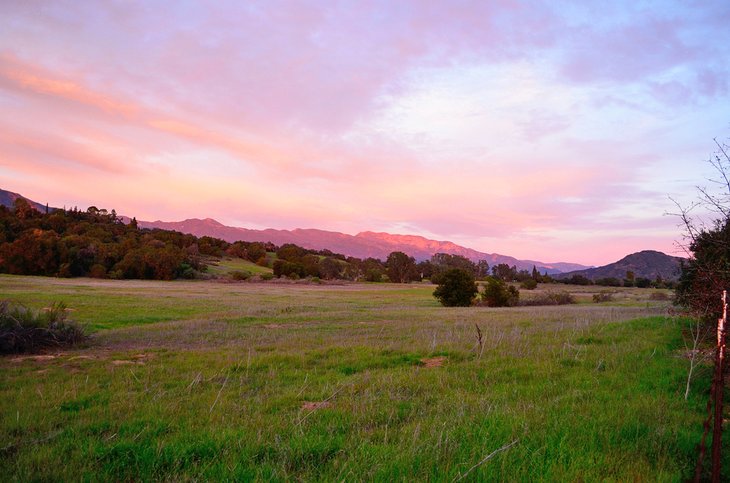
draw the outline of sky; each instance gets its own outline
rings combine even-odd
[[[719,141],[730,139],[730,1],[712,1],[372,1],[193,1],[0,0],[0,187],[52,206],[96,206],[150,221],[210,217],[228,225],[252,228],[316,228],[354,234],[365,230],[418,235],[524,259],[603,265],[640,250],[653,249],[681,256],[682,233],[674,200],[686,207],[713,172],[707,162]]]

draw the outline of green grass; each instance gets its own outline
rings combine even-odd
[[[208,268],[206,272],[215,275],[225,275],[235,271],[248,272],[254,275],[266,273],[273,273],[272,269],[268,267],[263,267],[244,259],[228,257],[222,257],[224,258],[207,260]]]
[[[61,299],[74,309],[73,317],[96,328],[90,346],[42,359],[0,358],[0,470],[7,480],[306,480],[451,481],[505,443],[519,442],[469,473],[469,481],[681,481],[691,476],[709,384],[709,371],[701,369],[688,402],[683,397],[687,363],[681,356],[684,321],[665,317],[666,303],[649,301],[650,290],[630,289],[617,303],[499,309],[481,308],[442,308],[431,295],[433,285],[358,284],[342,286],[76,280],[0,276],[0,293],[37,309]],[[475,323],[484,331],[484,351],[477,357]],[[427,367],[421,359],[444,356],[442,367]],[[325,402],[319,409],[304,408],[307,402]]]

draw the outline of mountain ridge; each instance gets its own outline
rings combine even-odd
[[[47,209],[52,212],[58,208],[52,208],[32,200],[18,193],[0,189],[0,205],[5,206],[9,208],[13,208],[16,200],[19,199],[23,199],[27,201],[33,208],[40,212],[45,212],[46,208]]]
[[[402,251],[419,260],[426,260],[436,253],[446,253],[463,256],[473,261],[485,260],[491,265],[503,263],[525,270],[531,270],[534,265],[539,271],[550,274],[556,274],[570,270],[590,268],[584,265],[566,262],[547,263],[533,260],[520,260],[514,257],[493,253],[487,253],[461,246],[449,241],[431,240],[419,235],[406,235],[369,231],[363,231],[353,235],[318,229],[306,229],[298,228],[291,230],[270,229],[259,230],[227,226],[212,218],[191,218],[177,222],[155,221],[137,221],[140,228],[157,228],[173,230],[200,236],[211,236],[231,242],[242,240],[252,242],[271,242],[277,245],[292,243],[310,249],[320,250],[325,249],[338,253],[363,259],[370,257],[385,260],[391,252]],[[43,212],[46,207],[17,193],[0,189],[0,205],[12,208],[17,197],[25,199],[37,210]],[[119,216],[126,224],[131,219],[123,216]]]
[[[277,245],[292,243],[310,249],[320,250],[327,249],[337,253],[364,259],[370,257],[384,260],[392,251],[401,251],[419,260],[426,260],[436,253],[445,253],[464,256],[472,261],[485,260],[491,265],[506,263],[519,269],[531,270],[534,265],[539,271],[551,274],[561,273],[567,270],[586,269],[585,265],[566,262],[549,263],[531,260],[521,260],[510,256],[493,253],[487,253],[461,246],[449,241],[432,240],[419,235],[404,235],[370,231],[364,231],[354,235],[318,229],[297,228],[292,230],[269,229],[259,230],[224,225],[213,218],[190,218],[178,222],[150,221],[138,221],[140,227],[170,229],[184,232],[199,236],[214,236],[228,241],[271,242]]]

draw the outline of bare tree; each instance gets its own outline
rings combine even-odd
[[[679,211],[676,215],[680,218],[684,231],[684,241],[682,245],[689,258],[683,265],[681,277],[677,288],[675,302],[686,309],[686,314],[690,316],[689,330],[685,340],[685,346],[690,364],[687,377],[685,392],[685,400],[689,396],[691,381],[697,367],[701,365],[708,356],[701,351],[701,346],[713,332],[714,324],[721,312],[720,294],[730,286],[730,150],[728,144],[714,139],[717,149],[708,161],[715,171],[715,178],[709,180],[710,187],[697,187],[698,197],[694,203],[686,207],[675,201]]]

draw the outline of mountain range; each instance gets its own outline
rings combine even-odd
[[[534,266],[542,273],[554,274],[589,268],[584,265],[564,262],[548,263],[531,260],[520,260],[510,256],[482,252],[461,246],[449,241],[437,241],[414,235],[400,235],[367,231],[352,235],[316,229],[277,230],[273,229],[257,230],[227,226],[211,218],[201,219],[194,218],[178,222],[149,221],[138,221],[139,226],[145,228],[158,228],[178,231],[199,236],[211,236],[231,242],[241,240],[246,241],[271,242],[277,245],[291,243],[309,249],[319,250],[326,249],[338,253],[363,259],[369,257],[385,260],[391,252],[400,251],[412,256],[418,261],[429,259],[434,253],[445,253],[463,256],[473,261],[486,260],[491,266],[502,263],[529,271]]]
[[[635,276],[654,280],[658,276],[666,280],[677,280],[681,258],[670,256],[657,251],[647,250],[629,255],[614,263],[600,267],[589,267],[580,264],[563,262],[549,263],[532,260],[521,260],[505,255],[482,252],[447,241],[437,241],[414,235],[402,235],[366,231],[353,235],[317,229],[305,229],[283,230],[272,229],[258,230],[227,226],[211,218],[201,219],[193,218],[177,222],[153,221],[137,221],[140,227],[173,230],[198,236],[209,236],[229,241],[269,242],[279,245],[290,243],[306,248],[317,250],[327,249],[333,252],[363,259],[369,257],[385,260],[391,252],[401,251],[419,260],[426,260],[436,253],[445,253],[463,256],[473,261],[485,260],[492,266],[502,263],[529,271],[534,265],[540,272],[555,275],[560,274],[560,278],[581,275],[592,280],[611,277],[623,279],[628,271],[634,272]],[[28,199],[17,193],[0,189],[0,205],[12,207],[18,198],[24,198],[37,210],[44,212],[47,206]]]

